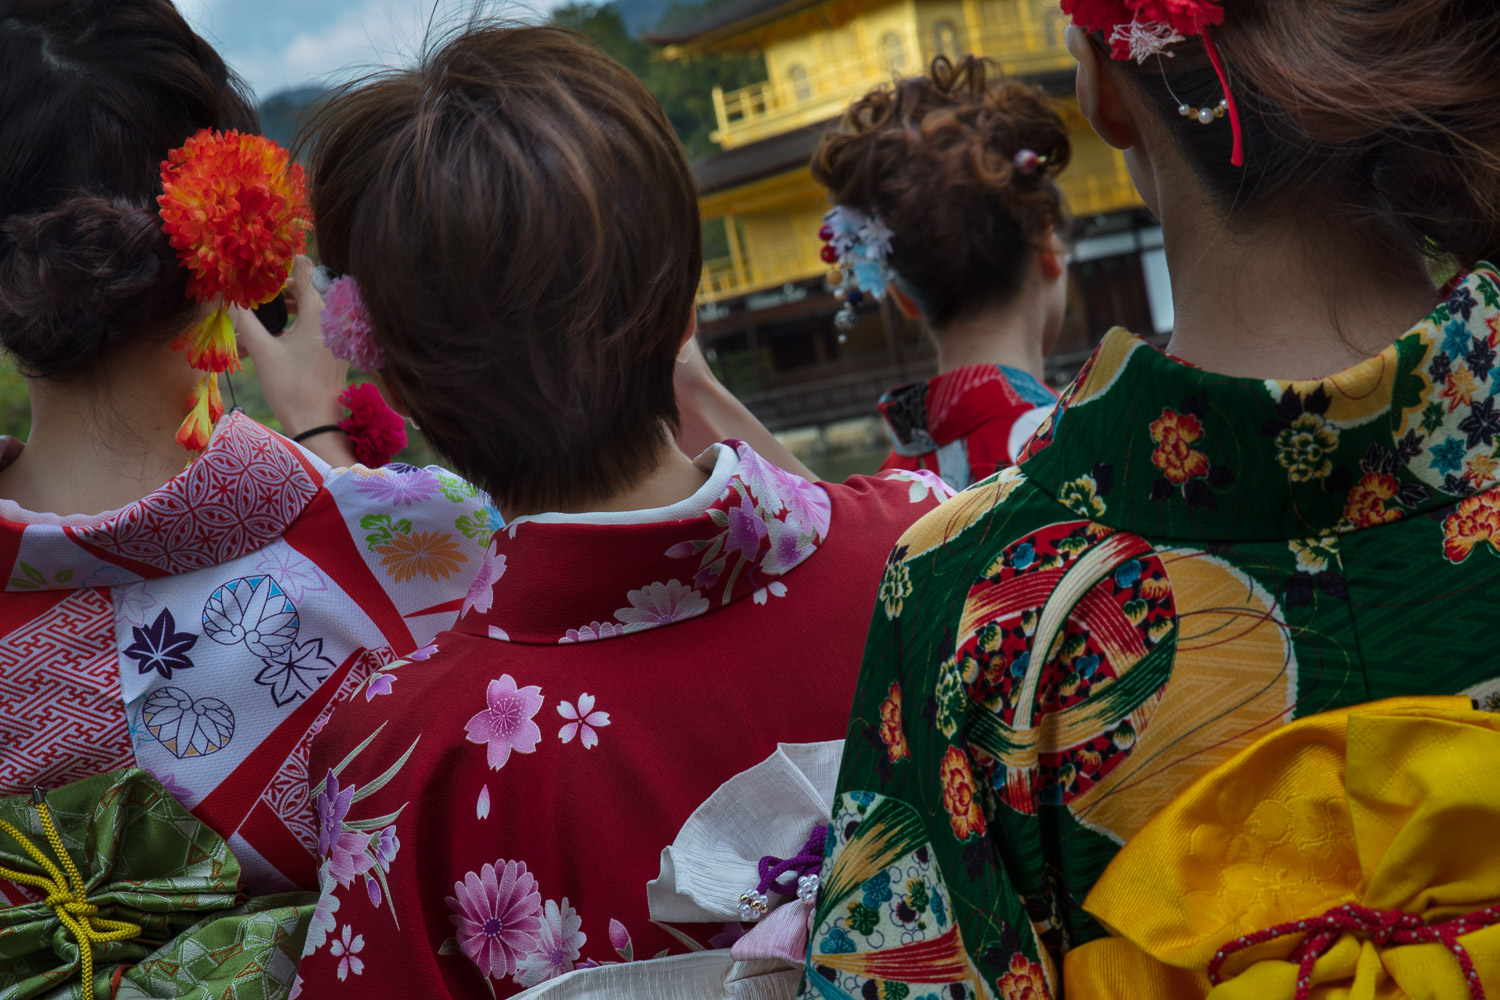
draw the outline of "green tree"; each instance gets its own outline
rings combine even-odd
[[[626,26],[619,0],[603,4],[571,3],[555,9],[552,23],[578,31],[598,44],[604,52],[626,67],[646,84],[672,123],[690,160],[715,151],[711,135],[717,126],[711,96],[715,85],[729,91],[766,79],[763,59],[757,54],[733,54],[700,58],[687,62],[662,60],[659,48],[632,36]],[[669,13],[668,20],[678,20],[704,7],[676,7]]]

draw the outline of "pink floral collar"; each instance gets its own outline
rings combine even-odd
[[[783,577],[811,556],[828,537],[833,503],[824,488],[769,464],[741,441],[727,441],[735,459],[726,485],[701,515],[680,520],[606,524],[538,519],[515,523],[496,532],[456,627],[461,631],[505,641],[552,645],[608,639],[686,620],[748,598],[761,605],[788,593]]]

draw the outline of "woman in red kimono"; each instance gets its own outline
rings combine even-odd
[[[968,56],[957,66],[939,55],[926,76],[906,78],[872,91],[849,107],[837,130],[826,135],[812,160],[812,172],[835,206],[824,219],[825,259],[838,264],[845,306],[835,318],[840,327],[851,323],[860,300],[889,294],[905,316],[922,322],[936,344],[939,374],[932,379],[891,389],[878,403],[894,444],[883,468],[929,469],[960,490],[1009,465],[1055,404],[1057,394],[1042,381],[1044,359],[1062,330],[1068,272],[1060,237],[1068,227],[1067,207],[1055,180],[1070,160],[1068,130],[1050,101],[1034,87],[987,78],[985,61]]]
[[[702,254],[694,184],[671,126],[641,82],[578,36],[555,28],[475,29],[430,54],[419,69],[390,75],[336,97],[318,122],[311,181],[324,261],[360,285],[385,384],[447,457],[493,493],[508,525],[496,534],[455,626],[418,660],[384,668],[338,709],[314,744],[313,793],[321,819],[322,896],[308,934],[301,975],[306,996],[504,996],[583,966],[692,950],[724,929],[651,924],[644,889],[683,822],[721,783],[775,753],[778,743],[835,739],[845,726],[861,642],[876,599],[899,605],[912,583],[885,573],[884,546],[948,493],[936,476],[905,472],[833,485],[781,470],[741,441],[718,443],[693,460],[671,443],[679,412],[672,381],[690,336]]]

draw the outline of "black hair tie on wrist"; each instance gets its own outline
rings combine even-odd
[[[316,427],[302,432],[294,436],[292,439],[295,443],[301,443],[311,437],[329,432],[342,431],[342,428],[335,424],[329,424]]]

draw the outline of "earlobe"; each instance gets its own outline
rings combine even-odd
[[[391,409],[404,419],[411,419],[411,411],[394,387],[390,384],[380,372],[376,371],[372,373],[375,386]]]
[[[1132,148],[1139,141],[1132,110],[1124,98],[1116,72],[1106,64],[1106,59],[1087,34],[1075,26],[1069,26],[1066,36],[1069,50],[1079,63],[1075,87],[1079,109],[1099,136],[1112,147],[1122,150]]]

